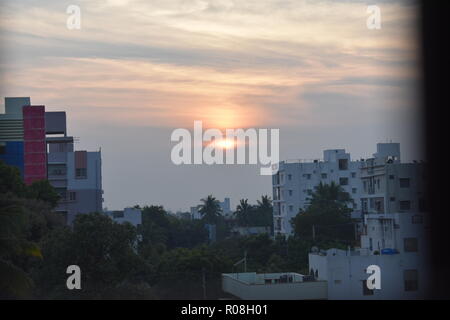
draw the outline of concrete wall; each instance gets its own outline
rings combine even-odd
[[[222,275],[222,287],[224,291],[232,294],[244,300],[302,300],[323,299],[327,299],[327,285],[326,281],[301,282],[293,283],[271,284],[260,284],[250,285],[226,275]]]

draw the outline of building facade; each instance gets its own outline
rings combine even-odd
[[[6,164],[16,166],[19,170],[26,184],[30,184],[35,181],[47,179],[59,194],[60,200],[55,210],[65,216],[67,223],[71,224],[74,218],[78,213],[101,212],[103,199],[101,168],[101,152],[74,151],[74,138],[67,135],[66,112],[51,112],[45,111],[45,106],[32,106],[29,97],[16,97],[12,98],[6,97],[5,102],[5,113],[0,115],[0,157]]]
[[[272,176],[273,198],[274,233],[286,236],[291,235],[293,231],[290,220],[298,214],[301,209],[305,209],[308,204],[308,200],[315,187],[321,183],[328,184],[332,182],[341,185],[344,190],[349,193],[354,201],[351,205],[354,210],[359,210],[360,196],[362,186],[360,175],[361,161],[352,161],[349,153],[346,153],[344,149],[335,149],[331,150],[325,150],[323,160],[303,161],[304,160],[283,161],[279,163],[279,169],[277,173]]]
[[[107,211],[103,212],[107,215],[113,220],[118,223],[123,223],[127,222],[131,224],[136,227],[139,227],[142,223],[142,212],[140,209],[136,208],[124,208],[123,210],[119,210]]]
[[[428,248],[429,223],[426,211],[424,190],[425,180],[425,165],[421,163],[401,163],[399,147],[394,144],[380,144],[374,158],[365,161],[361,169],[361,178],[363,186],[361,198],[363,229],[360,239],[360,247],[350,250],[331,249],[326,251],[316,251],[309,254],[309,266],[313,275],[319,280],[328,281],[328,299],[424,299],[430,294],[430,272]],[[371,265],[377,265],[381,271],[381,288],[369,290],[366,282],[369,275],[366,270]]]

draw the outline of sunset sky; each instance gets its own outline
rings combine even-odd
[[[117,209],[136,204],[160,204],[172,210],[187,209],[211,192],[219,199],[231,196],[233,205],[242,197],[254,202],[261,194],[271,194],[271,177],[259,177],[259,166],[174,166],[170,160],[170,134],[174,128],[192,128],[194,120],[202,120],[208,128],[280,128],[281,159],[302,158],[321,158],[323,148],[345,148],[356,159],[370,157],[375,150],[375,143],[390,141],[402,143],[402,156],[405,161],[422,158],[418,143],[419,127],[417,119],[419,73],[417,67],[419,56],[416,33],[417,15],[413,1],[377,1],[245,0],[111,0],[61,1],[7,0],[0,3],[0,96],[30,96],[33,104],[44,104],[48,110],[63,110],[67,112],[69,134],[80,138],[75,148],[93,150],[102,147],[105,207]],[[381,30],[369,30],[366,26],[368,4],[377,4],[381,10]],[[66,26],[68,5],[78,5],[81,10],[81,30],[69,30]]]

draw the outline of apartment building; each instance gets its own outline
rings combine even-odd
[[[350,205],[355,211],[360,209],[360,194],[362,187],[360,176],[361,161],[352,161],[349,153],[345,153],[345,149],[333,149],[323,151],[323,160],[289,160],[280,162],[278,173],[272,176],[273,196],[274,234],[291,235],[293,231],[290,221],[293,217],[299,213],[300,209],[305,209],[308,204],[308,200],[315,187],[321,182],[325,184],[335,183],[341,185],[344,190],[349,193],[354,201]]]
[[[332,300],[351,299],[366,300],[383,299],[424,299],[430,294],[430,270],[427,248],[427,233],[429,225],[425,215],[416,213],[374,214],[365,214],[364,224],[367,231],[361,238],[361,248],[350,250],[331,249],[323,251],[310,252],[309,257],[309,269],[318,281],[327,281],[328,293],[328,299]],[[368,277],[367,268],[373,264],[380,268],[381,289],[368,289],[367,284]]]
[[[60,200],[55,210],[65,216],[67,223],[71,224],[75,216],[80,213],[101,212],[103,199],[101,168],[101,151],[89,152],[81,150],[74,150],[74,138],[67,135],[66,112],[51,112],[45,111],[45,106],[33,106],[29,97],[6,97],[5,102],[5,113],[0,115],[0,158],[7,164],[17,166],[26,184],[30,184],[35,181],[47,178],[60,196]]]
[[[425,197],[425,164],[421,163],[400,163],[400,148],[399,144],[378,144],[378,152],[374,154],[374,158],[366,159],[361,168],[361,180],[363,186],[360,199],[362,213],[383,213],[406,212],[424,212],[426,208]]]
[[[429,223],[425,205],[425,165],[421,163],[400,163],[399,144],[379,144],[374,158],[365,160],[361,169],[361,179],[363,186],[360,196],[362,211],[363,225],[359,248],[344,250],[332,249],[325,251],[316,250],[309,254],[309,267],[317,279],[327,281],[328,285],[328,299],[422,299],[428,296],[430,288],[430,271],[428,251]],[[366,271],[370,265],[377,265],[381,271],[381,289],[368,289],[366,281],[369,275]]]

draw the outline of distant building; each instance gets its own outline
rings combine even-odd
[[[73,137],[67,136],[66,119],[66,112],[45,112],[45,106],[32,106],[29,97],[16,97],[12,98],[6,97],[5,102],[5,114],[0,114],[0,159],[10,165],[17,166],[26,184],[43,179],[48,179],[61,198],[55,210],[65,216],[67,223],[71,224],[75,216],[79,213],[102,212],[102,199],[101,152],[74,151]]]
[[[116,222],[118,223],[122,223],[127,222],[131,224],[136,227],[140,226],[142,223],[142,213],[141,209],[135,208],[124,208],[123,210],[119,210],[107,211],[103,212]]]

